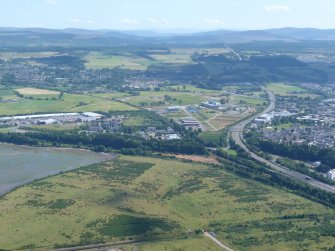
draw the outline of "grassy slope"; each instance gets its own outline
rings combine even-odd
[[[238,250],[301,250],[301,245],[306,245],[311,251],[326,246],[335,245],[335,238],[320,235],[319,230],[334,223],[334,211],[294,195],[250,181],[245,180],[208,166],[184,163],[179,161],[137,157],[121,156],[115,163],[111,162],[105,165],[82,169],[46,179],[16,190],[0,200],[0,247],[5,248],[17,248],[24,245],[51,246],[55,244],[76,243],[87,239],[92,240],[115,240],[127,236],[119,233],[119,225],[109,225],[114,234],[103,234],[102,230],[106,226],[106,222],[118,215],[127,215],[152,219],[160,219],[175,227],[174,230],[164,231],[170,235],[180,236],[179,232],[184,233],[188,229],[205,228],[209,226],[217,232],[220,240]],[[285,215],[313,214],[318,214],[318,219],[307,218],[286,220],[281,217]],[[139,250],[155,250],[155,244],[142,244]],[[182,250],[182,244],[173,243],[167,244],[167,250],[173,250],[176,246]],[[126,224],[121,226],[129,232],[134,230]],[[152,166],[140,163],[152,163]],[[155,233],[161,232],[156,228]]]

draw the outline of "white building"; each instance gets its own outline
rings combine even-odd
[[[285,111],[279,111],[273,112],[274,117],[288,117],[296,115],[296,113],[292,113],[288,111],[284,110]]]
[[[172,107],[167,107],[167,111],[170,112],[175,112],[179,111],[181,107],[179,106],[170,106]]]
[[[52,118],[48,118],[50,119],[38,120],[37,123],[39,125],[47,125],[56,124],[57,122],[57,120]]]
[[[220,103],[213,100],[209,100],[211,101],[202,102],[201,105],[207,108],[212,109],[219,109],[221,105]]]
[[[335,180],[335,169],[330,170],[328,173],[327,171],[326,177],[332,180]]]
[[[266,124],[271,123],[271,122],[274,117],[274,115],[272,114],[264,114],[258,117],[258,118],[254,120],[257,123],[264,123]]]

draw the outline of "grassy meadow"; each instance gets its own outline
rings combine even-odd
[[[237,250],[312,250],[335,246],[334,229],[334,210],[325,207],[292,194],[251,181],[243,179],[212,166],[156,158],[121,156],[115,160],[82,168],[29,184],[3,197],[0,202],[0,229],[0,246],[5,249],[32,248],[42,247],[46,248],[125,240],[156,240],[161,242],[125,245],[124,250],[157,250],[194,250],[198,247],[209,247],[202,250],[217,250],[216,246],[200,235],[193,234],[196,229],[208,229],[216,232],[219,240]],[[170,241],[181,237],[190,237],[184,240]]]

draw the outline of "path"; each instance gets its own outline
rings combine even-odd
[[[225,245],[218,240],[213,236],[207,232],[205,232],[204,235],[209,238],[214,242],[225,250],[228,251],[234,251],[234,250]]]

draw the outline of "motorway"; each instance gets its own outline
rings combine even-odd
[[[247,125],[253,120],[263,114],[269,113],[274,110],[276,101],[275,95],[269,90],[265,88],[262,89],[267,93],[270,103],[268,107],[262,111],[263,112],[245,120],[236,125],[231,128],[230,133],[233,140],[238,145],[243,149],[254,159],[270,167],[274,171],[299,181],[305,183],[323,190],[328,192],[335,193],[335,187],[316,180],[306,176],[306,175],[290,170],[290,169],[265,159],[251,151],[244,142],[243,137],[243,132]]]

